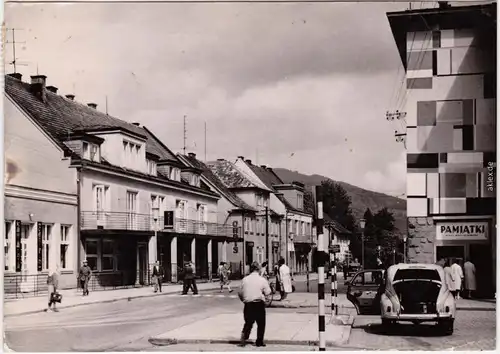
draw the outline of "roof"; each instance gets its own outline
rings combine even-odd
[[[275,190],[274,185],[280,185],[284,183],[273,171],[269,169],[264,167],[251,164],[245,161],[245,162],[248,166],[263,183],[270,189],[274,191]]]
[[[228,161],[223,159],[219,159],[219,160],[206,163],[213,173],[227,188],[254,188],[263,189],[250,181],[250,179],[243,175],[243,174],[235,165]]]
[[[202,176],[208,180],[217,190],[221,194],[234,205],[241,209],[256,211],[257,210],[246,203],[234,193],[224,185],[224,183],[212,172],[211,168],[204,163],[200,161],[193,156],[181,155],[190,164],[194,167],[200,169],[202,172]]]
[[[331,218],[328,214],[324,213],[324,220],[325,224],[331,225],[333,229],[339,233],[345,235],[350,235],[351,233],[350,231],[345,228],[345,227],[335,220]]]
[[[406,58],[406,32],[432,31],[434,29],[444,30],[451,29],[464,29],[482,27],[496,27],[496,2],[487,4],[468,6],[453,6],[445,8],[437,8],[419,9],[386,13],[388,18],[392,32],[396,42],[402,62],[405,68],[407,67]]]

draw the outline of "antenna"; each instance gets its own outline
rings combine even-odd
[[[184,135],[184,139],[183,137],[184,142],[183,146],[183,150],[184,156],[186,153],[186,143],[187,137],[186,120],[186,115],[184,115],[183,129]]]
[[[205,127],[204,134],[204,142],[205,158],[205,162],[207,162],[207,124],[205,120],[204,125],[204,129]]]
[[[16,52],[16,44],[23,44],[27,42],[16,42],[15,37],[15,32],[16,30],[20,31],[25,29],[20,29],[10,28],[12,29],[7,29],[7,31],[12,31],[12,39],[9,43],[9,41],[5,42],[8,44],[12,44],[13,56],[13,60],[8,64],[13,65],[14,69],[14,73],[18,72],[17,71],[17,65],[24,66],[28,65],[26,64],[17,63]]]

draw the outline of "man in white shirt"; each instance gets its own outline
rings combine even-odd
[[[266,321],[265,300],[265,296],[271,295],[271,290],[268,281],[259,274],[260,267],[257,262],[253,262],[250,267],[250,274],[243,279],[239,295],[240,300],[244,303],[244,318],[245,322],[241,336],[241,346],[245,346],[251,332],[254,322],[257,322],[257,334],[256,347],[265,347],[264,338]]]

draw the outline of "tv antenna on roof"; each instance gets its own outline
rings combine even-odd
[[[184,140],[183,147],[183,153],[185,156],[186,152],[186,144],[187,136],[186,119],[186,115],[184,115],[183,126],[183,142]]]
[[[16,44],[24,44],[27,42],[20,42],[16,41],[15,36],[15,31],[21,31],[25,29],[23,29],[7,28],[6,31],[11,31],[12,33],[11,41],[7,41],[4,43],[8,44],[12,44],[13,55],[13,59],[9,64],[9,65],[13,65],[15,74],[17,71],[17,65],[23,66],[27,66],[27,64],[23,63],[19,63],[17,62],[16,51]]]

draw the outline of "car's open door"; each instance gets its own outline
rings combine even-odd
[[[370,314],[380,314],[380,297],[384,289],[384,277],[383,270],[364,270],[355,274],[355,276],[348,282],[347,293],[347,298],[355,307],[359,315]]]

